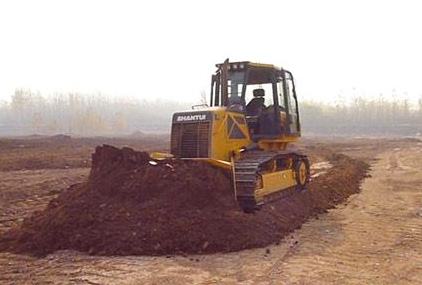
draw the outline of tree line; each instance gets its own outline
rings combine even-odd
[[[0,135],[18,135],[37,134],[46,135],[63,134],[89,136],[96,135],[122,135],[137,132],[168,132],[170,128],[169,118],[173,112],[190,108],[190,104],[158,99],[153,101],[141,100],[134,98],[114,98],[104,94],[58,93],[46,97],[39,93],[28,90],[18,89],[11,97],[10,103],[3,103],[0,107]]]
[[[17,89],[9,102],[0,103],[0,135],[20,135],[37,134],[46,135],[63,134],[89,136],[100,135],[122,135],[140,132],[170,132],[171,117],[174,112],[190,109],[192,104],[184,103],[174,100],[157,100],[151,101],[132,98],[115,98],[103,94],[57,93],[46,97],[39,93],[29,90]],[[422,96],[416,104],[406,99],[387,99],[382,96],[376,99],[357,97],[347,103],[341,101],[334,104],[311,101],[300,101],[300,109],[302,129],[305,134],[327,134],[414,135],[422,132]]]
[[[302,102],[300,110],[301,110],[302,125],[304,132],[312,133],[316,134],[320,133],[325,134],[351,134],[374,135],[414,135],[418,133],[422,133],[422,96],[416,104],[412,103],[407,99],[387,99],[382,96],[376,99],[370,99],[362,97],[356,97],[348,103],[340,102],[335,104],[321,103],[309,101]]]

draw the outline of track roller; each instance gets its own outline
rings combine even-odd
[[[305,189],[309,183],[310,179],[310,165],[309,161],[306,157],[302,157],[295,160],[294,165],[295,176],[297,183],[297,187],[300,191],[301,190]]]

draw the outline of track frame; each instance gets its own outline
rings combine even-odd
[[[287,196],[294,192],[298,192],[306,188],[310,180],[310,164],[307,156],[296,152],[281,151],[277,152],[269,152],[261,150],[254,150],[243,153],[242,156],[234,161],[233,171],[233,175],[236,198],[240,206],[245,213],[253,213],[264,204]]]

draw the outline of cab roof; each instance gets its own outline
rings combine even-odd
[[[241,70],[249,68],[260,68],[274,70],[278,70],[283,69],[271,64],[258,63],[246,61],[239,61],[237,62],[229,62],[229,65],[228,69],[231,70],[237,70],[235,69]],[[224,63],[220,63],[215,65],[217,66],[215,67],[220,68],[223,64]]]

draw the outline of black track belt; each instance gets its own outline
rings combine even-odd
[[[268,152],[257,150],[253,150],[242,154],[242,156],[234,162],[234,184],[236,188],[236,198],[241,208],[248,213],[252,213],[263,203],[257,204],[255,199],[256,177],[259,173],[262,165],[272,160],[281,158],[286,159],[292,158],[297,159],[304,159],[308,160],[308,158],[304,155],[286,151],[282,152]],[[265,202],[267,202],[287,196],[296,191],[296,187],[292,187],[287,189],[279,189],[282,190],[263,198]]]

